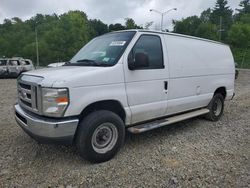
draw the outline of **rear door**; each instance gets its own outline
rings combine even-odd
[[[166,111],[167,107],[167,101],[168,79],[167,64],[166,57],[164,57],[165,52],[165,48],[161,34],[141,34],[136,36],[129,46],[125,53],[124,60],[125,82],[127,94],[128,103],[130,107],[132,115],[131,123],[135,123],[156,118],[164,115]],[[132,70],[128,69],[128,59],[135,59],[136,54],[144,54],[148,57],[149,65],[148,67],[143,67]]]

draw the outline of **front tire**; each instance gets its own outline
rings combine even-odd
[[[114,157],[120,149],[124,142],[125,136],[125,127],[123,122],[119,116],[113,112],[104,110],[103,110],[93,112],[87,116],[80,122],[78,132],[77,130],[76,145],[81,157],[90,161],[98,163],[107,161]]]
[[[206,116],[206,120],[207,119],[211,121],[215,121],[214,122],[219,120],[221,117],[223,113],[224,107],[224,96],[223,98],[222,94],[218,93],[214,95],[208,106],[209,112]]]

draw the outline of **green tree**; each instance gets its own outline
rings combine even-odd
[[[94,37],[104,34],[108,32],[108,28],[107,24],[104,24],[101,20],[93,19],[94,20],[89,20],[90,27],[93,29],[93,33],[92,36]]]
[[[209,22],[203,22],[205,23],[201,23],[196,30],[196,36],[197,36],[208,39],[214,40],[218,40],[219,38],[216,25],[213,24]]]
[[[222,41],[226,41],[225,40],[227,36],[227,33],[231,26],[233,22],[233,12],[228,5],[228,1],[226,0],[217,0],[216,4],[211,14],[210,20],[213,24],[217,25],[218,28],[220,28],[220,23],[223,30],[222,35]]]
[[[125,25],[126,29],[141,29],[143,28],[135,24],[135,21],[131,18],[125,18]]]
[[[212,11],[209,7],[208,9],[203,11],[200,16],[201,21],[204,22],[210,22],[210,19]]]
[[[250,24],[236,23],[231,28],[229,32],[229,38],[231,45],[235,61],[238,62],[238,66],[239,66],[242,68],[250,68]]]
[[[236,9],[238,12],[238,13],[234,15],[234,18],[236,22],[240,22],[248,24],[250,24],[250,0],[245,0],[241,1],[239,5],[242,8]]]
[[[236,47],[246,48],[247,47],[250,45],[250,25],[248,24],[237,23],[232,26],[229,32],[229,39],[231,44]]]
[[[173,21],[174,27],[174,32],[178,33],[183,34],[189,35],[196,36],[196,30],[201,23],[201,19],[197,16],[192,16],[181,20],[182,21]]]
[[[109,27],[109,31],[114,31],[125,30],[126,28],[126,27],[119,23],[115,23],[117,24],[110,24]]]
[[[244,14],[240,16],[239,22],[247,24],[250,24],[250,14]]]
[[[250,0],[242,0],[239,5],[241,8],[242,9],[237,9],[238,12],[241,13],[247,14],[250,13]]]

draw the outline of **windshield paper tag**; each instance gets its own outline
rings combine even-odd
[[[123,45],[127,42],[125,41],[112,41],[110,44],[110,46],[125,46]]]
[[[102,61],[107,62],[108,62],[110,58],[106,57],[105,58],[104,57]]]

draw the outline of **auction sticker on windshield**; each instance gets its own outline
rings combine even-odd
[[[110,44],[110,46],[125,46],[123,45],[127,42],[125,41],[112,41]]]

